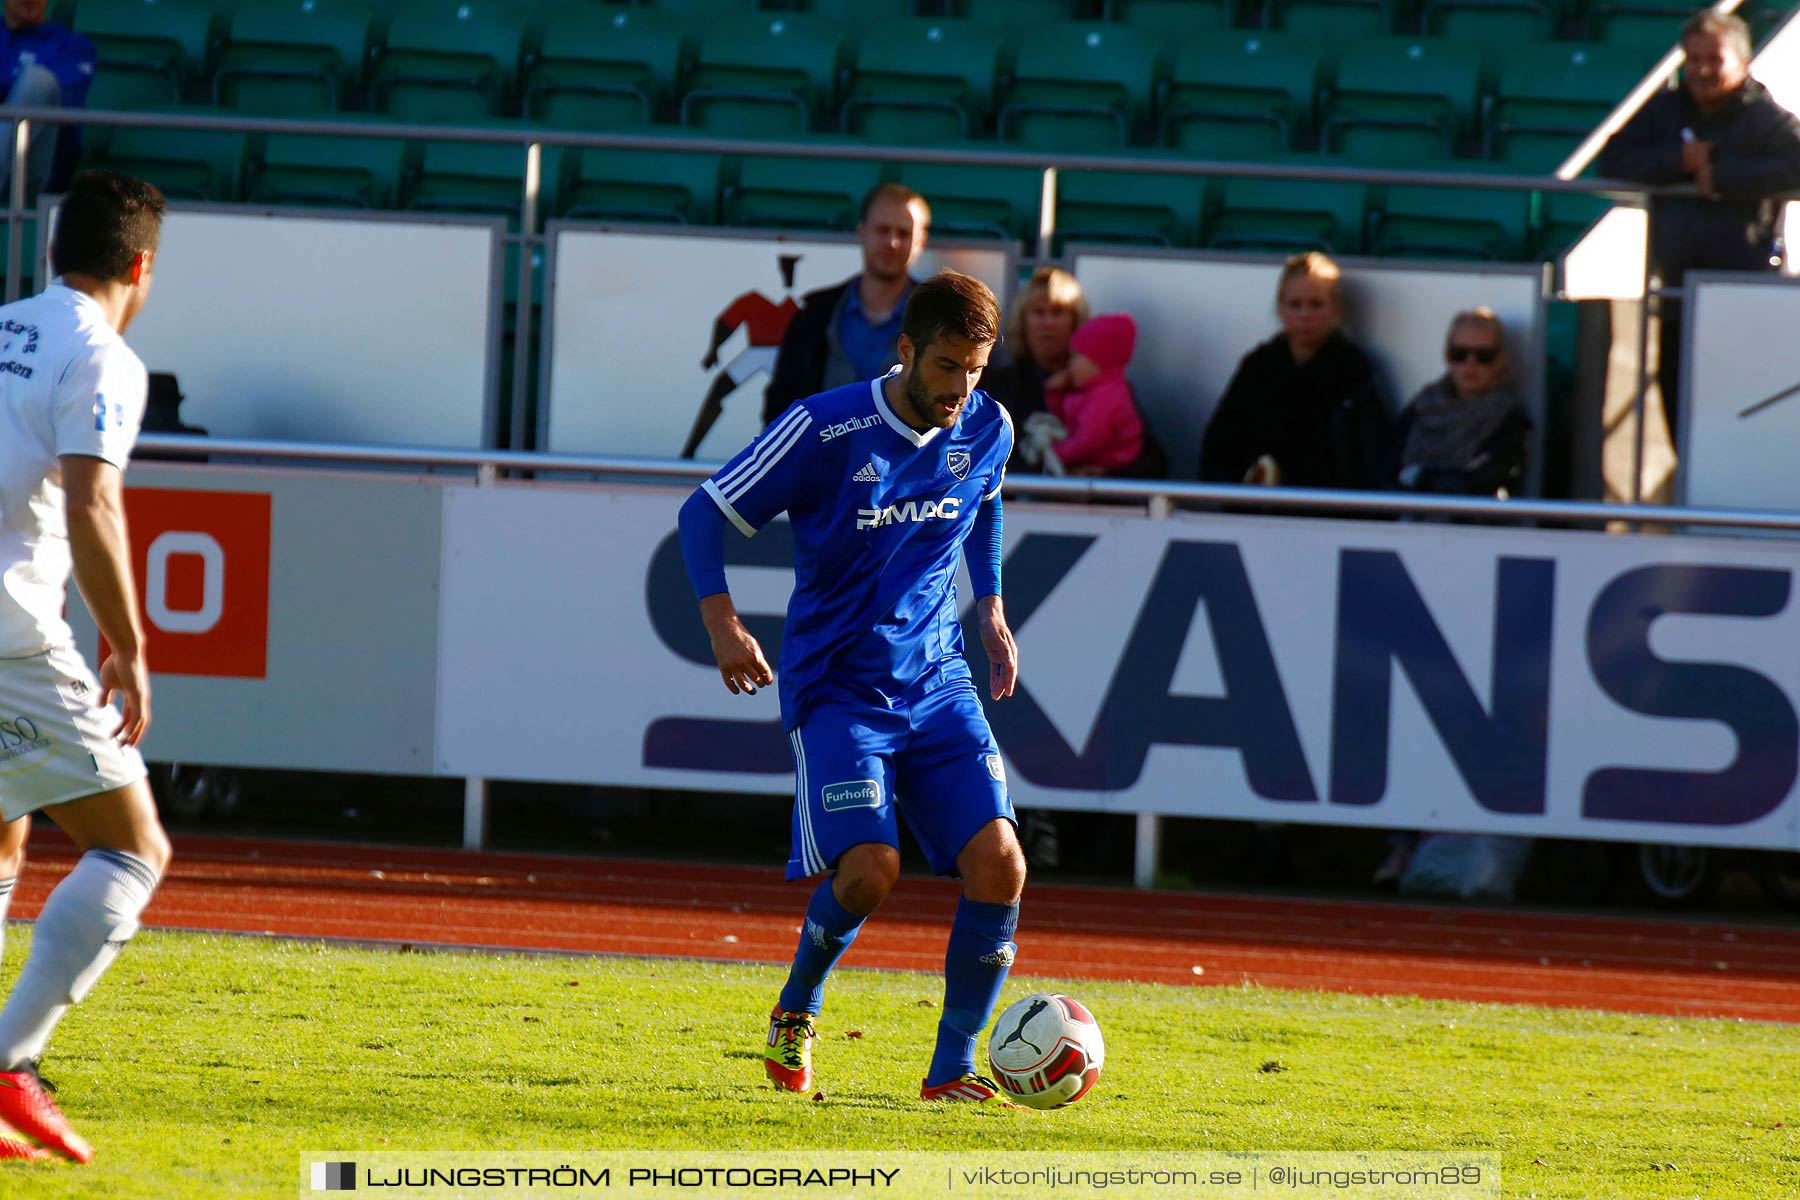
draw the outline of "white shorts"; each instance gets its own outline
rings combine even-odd
[[[147,776],[144,760],[135,748],[120,745],[112,736],[123,720],[116,708],[99,706],[99,685],[74,646],[60,646],[26,658],[0,659],[0,815],[7,823],[39,809],[125,786]]]

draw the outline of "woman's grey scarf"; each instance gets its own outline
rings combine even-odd
[[[1436,469],[1463,470],[1469,468],[1486,441],[1498,430],[1509,412],[1522,405],[1511,381],[1503,381],[1478,397],[1458,398],[1448,374],[1423,389],[1412,402],[1415,418],[1403,451],[1403,464]]]

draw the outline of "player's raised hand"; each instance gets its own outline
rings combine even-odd
[[[996,701],[1012,695],[1015,689],[1018,672],[1018,651],[1015,639],[1006,621],[1001,598],[997,596],[986,596],[977,601],[980,634],[990,665],[990,695]]]
[[[723,681],[732,694],[755,694],[756,689],[773,683],[773,672],[758,643],[741,621],[727,593],[718,593],[701,600],[701,613]]]

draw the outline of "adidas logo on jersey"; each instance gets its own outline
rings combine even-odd
[[[852,477],[854,482],[880,482],[881,477],[871,460]]]

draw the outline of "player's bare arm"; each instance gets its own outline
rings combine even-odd
[[[131,568],[120,469],[103,459],[71,454],[61,460],[74,578],[111,652],[98,673],[103,691],[100,703],[104,706],[115,691],[120,697],[123,719],[116,736],[124,745],[139,745],[150,723],[150,689],[144,634],[140,623]]]
[[[700,599],[701,616],[725,685],[734,694],[754,694],[757,688],[773,684],[773,672],[758,642],[742,622],[728,593],[721,592]]]
[[[1018,670],[1018,648],[1005,618],[1002,597],[995,595],[978,598],[976,606],[981,639],[990,663],[990,695],[996,701],[1014,694]]]

